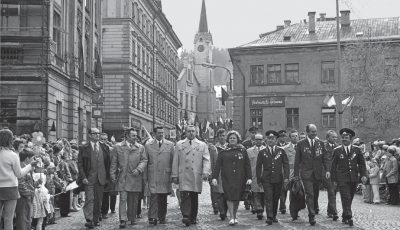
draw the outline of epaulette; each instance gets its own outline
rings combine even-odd
[[[341,146],[337,146],[335,149],[334,147],[334,150],[337,149],[341,148],[343,146],[339,145]]]

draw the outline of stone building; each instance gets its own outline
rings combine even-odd
[[[178,61],[177,49],[183,46],[162,10],[161,0],[123,0],[119,1],[111,0],[103,0],[102,10],[103,42],[103,59],[104,93],[105,102],[104,107],[104,130],[110,134],[120,138],[123,126],[129,126],[141,130],[142,137],[147,132],[151,132],[152,128],[159,125],[163,125],[167,131],[175,128],[178,116],[177,81],[179,73],[177,69]]]
[[[0,85],[0,126],[6,126],[10,128],[17,134],[31,133],[35,131],[41,131],[51,140],[58,138],[78,138],[85,141],[88,128],[95,126],[101,127],[101,119],[92,119],[93,99],[94,94],[100,95],[93,84],[95,77],[100,77],[100,72],[96,71],[100,69],[101,41],[101,1],[83,0],[18,0],[14,1],[4,0],[1,4],[1,62]]]
[[[316,20],[316,12],[308,12],[309,20],[300,23],[292,24],[290,20],[286,20],[283,26],[278,26],[276,30],[262,34],[259,39],[244,45],[229,50],[234,70],[234,128],[244,134],[250,126],[257,126],[264,132],[269,129],[298,129],[304,132],[306,124],[315,123],[319,128],[320,137],[325,138],[324,134],[328,129],[338,130],[338,111],[333,107],[326,106],[323,101],[327,95],[337,95],[339,89],[337,67],[336,18],[326,18],[324,13]],[[350,20],[350,11],[341,11],[340,24],[341,50],[345,49],[345,45],[356,42],[364,36],[374,41],[387,42],[398,48],[400,43],[399,17],[390,18],[364,19]],[[346,109],[343,115],[343,127],[353,127],[358,133],[357,122],[365,122],[365,119],[358,119],[353,107]],[[340,86],[343,90],[348,82],[343,73]],[[343,91],[342,100],[347,95]],[[395,52],[389,55],[399,56]],[[341,69],[342,73],[346,72],[345,68]]]

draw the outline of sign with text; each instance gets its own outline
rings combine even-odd
[[[141,121],[134,118],[131,118],[131,127],[138,129],[141,129]]]
[[[102,116],[102,109],[100,108],[92,108],[92,117],[95,118],[101,118]]]
[[[272,96],[268,97],[264,97],[250,98],[250,107],[284,107],[285,105],[285,97],[281,96]]]

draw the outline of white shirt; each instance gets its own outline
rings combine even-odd
[[[313,147],[315,143],[315,139],[311,139],[307,136],[308,141],[310,145],[310,147]]]
[[[163,140],[160,141],[156,140],[159,146],[161,146],[163,144]]]
[[[343,146],[345,150],[346,154],[350,154],[351,146],[352,145],[347,146],[343,145]]]
[[[91,145],[93,150],[98,151],[99,150],[99,146],[98,142],[92,142],[91,140]]]

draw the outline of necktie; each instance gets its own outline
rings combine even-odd
[[[192,140],[189,140],[189,144],[192,145]]]
[[[161,148],[162,142],[160,140],[159,144],[159,148]]]

